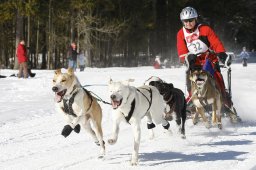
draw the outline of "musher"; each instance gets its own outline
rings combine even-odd
[[[190,67],[186,73],[186,84],[189,95],[187,101],[191,99],[191,83],[188,77],[189,77],[189,72],[198,69],[206,68],[205,67],[206,62],[210,62],[212,69],[208,70],[213,76],[217,83],[218,88],[220,89],[224,99],[224,103],[227,107],[231,108],[233,104],[231,98],[229,94],[226,90],[224,81],[221,72],[219,62],[223,63],[227,68],[231,64],[231,60],[227,60],[227,54],[225,53],[225,49],[222,43],[218,37],[212,29],[207,25],[198,23],[198,13],[194,8],[190,7],[186,7],[181,11],[180,15],[180,19],[183,25],[183,27],[178,31],[177,36],[177,50],[180,61],[184,63],[186,58],[187,63]]]

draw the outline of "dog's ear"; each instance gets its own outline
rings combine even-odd
[[[68,68],[67,74],[68,72],[69,75],[73,75],[74,74],[74,70],[72,68]]]
[[[126,81],[130,82],[134,82],[136,80],[134,79],[129,79]]]
[[[134,82],[134,79],[127,79],[129,80],[122,81],[122,84],[129,86],[130,82]]]
[[[173,89],[174,87],[172,83],[169,83],[167,84],[169,89]]]
[[[189,76],[190,81],[194,81],[193,76],[191,73]]]
[[[193,78],[195,73],[194,72],[190,72],[189,75],[189,77],[190,81],[194,81],[194,79]]]
[[[150,80],[149,85],[153,86],[157,86],[159,82],[157,81],[151,81]]]
[[[154,86],[154,81],[150,81],[148,84],[148,85],[153,86]]]
[[[57,69],[56,71],[55,69],[55,73],[56,75],[61,74],[61,69]]]

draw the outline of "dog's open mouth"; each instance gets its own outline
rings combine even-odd
[[[197,86],[200,86],[204,84],[205,82],[205,80],[201,78],[197,78],[196,82]]]
[[[117,109],[121,104],[122,102],[122,98],[121,100],[117,101],[119,100],[111,100],[112,107],[113,109]]]
[[[58,103],[62,101],[63,97],[66,93],[67,89],[65,89],[61,91],[55,93],[55,102],[57,102]]]

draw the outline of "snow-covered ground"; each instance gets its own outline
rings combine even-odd
[[[95,145],[93,141],[86,132],[82,129],[79,134],[72,133],[69,137],[65,138],[60,134],[65,122],[62,116],[55,111],[54,102],[54,95],[51,89],[53,71],[34,70],[37,74],[35,78],[30,78],[26,80],[13,77],[4,78],[0,79],[0,169],[51,169],[82,169],[95,170],[156,169],[175,169],[182,170],[194,169],[198,170],[243,169],[256,169],[256,113],[255,109],[256,85],[256,64],[250,64],[245,68],[240,64],[232,64],[232,84],[233,100],[236,108],[243,122],[236,125],[231,124],[227,118],[223,118],[223,130],[220,130],[215,127],[207,130],[202,123],[194,126],[189,118],[186,123],[186,139],[181,139],[177,132],[177,128],[175,122],[171,122],[174,133],[171,137],[165,134],[163,128],[159,125],[155,130],[156,136],[153,140],[149,140],[145,119],[142,124],[142,135],[139,156],[139,165],[136,167],[131,167],[129,161],[133,145],[133,139],[130,125],[125,123],[121,124],[120,134],[117,142],[114,146],[106,144],[106,154],[105,159],[98,159],[99,147]],[[109,102],[107,87],[107,83],[110,77],[114,80],[125,80],[129,78],[135,78],[134,86],[140,86],[151,76],[157,76],[168,82],[172,82],[177,87],[185,91],[185,68],[177,68],[156,70],[151,67],[139,67],[137,68],[86,68],[84,72],[76,72],[76,74],[83,85],[95,85],[86,87],[90,91],[94,92],[104,100]],[[112,110],[110,106],[106,104],[100,103],[103,109],[103,121],[102,123],[105,142],[110,137],[112,128]],[[10,75],[18,72],[13,70],[0,70],[0,75]],[[225,78],[225,70],[222,70]]]

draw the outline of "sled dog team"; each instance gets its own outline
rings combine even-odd
[[[135,87],[128,84],[134,80],[131,79],[123,81],[113,81],[111,78],[108,83],[109,92],[111,103],[113,110],[113,130],[111,138],[107,140],[108,144],[112,145],[116,143],[118,139],[119,127],[120,122],[124,121],[130,124],[132,128],[134,140],[134,144],[131,157],[131,165],[137,165],[141,134],[141,121],[145,116],[147,120],[147,127],[150,132],[150,138],[154,137],[153,128],[157,125],[161,124],[167,133],[171,133],[169,121],[175,120],[180,132],[181,137],[185,139],[186,106],[186,102],[184,94],[180,89],[174,87],[172,83],[167,83],[157,77],[151,77],[140,87]],[[54,74],[52,91],[55,93],[55,101],[57,110],[64,115],[67,125],[65,125],[61,133],[65,138],[73,131],[79,134],[81,126],[91,135],[95,143],[100,146],[99,158],[103,158],[105,154],[105,144],[103,137],[101,122],[102,122],[102,110],[96,98],[88,91],[82,87],[73,70],[70,67],[64,74],[60,69],[56,70]],[[218,128],[222,129],[221,118],[221,113],[222,99],[221,94],[216,87],[211,77],[210,78],[206,72],[198,71],[191,74],[190,78],[192,82],[192,90],[193,92],[192,101],[196,108],[196,112],[193,118],[193,124],[197,123],[200,115],[204,122],[206,127],[209,129],[210,125],[205,115],[205,105],[212,104],[212,125],[217,124]]]

